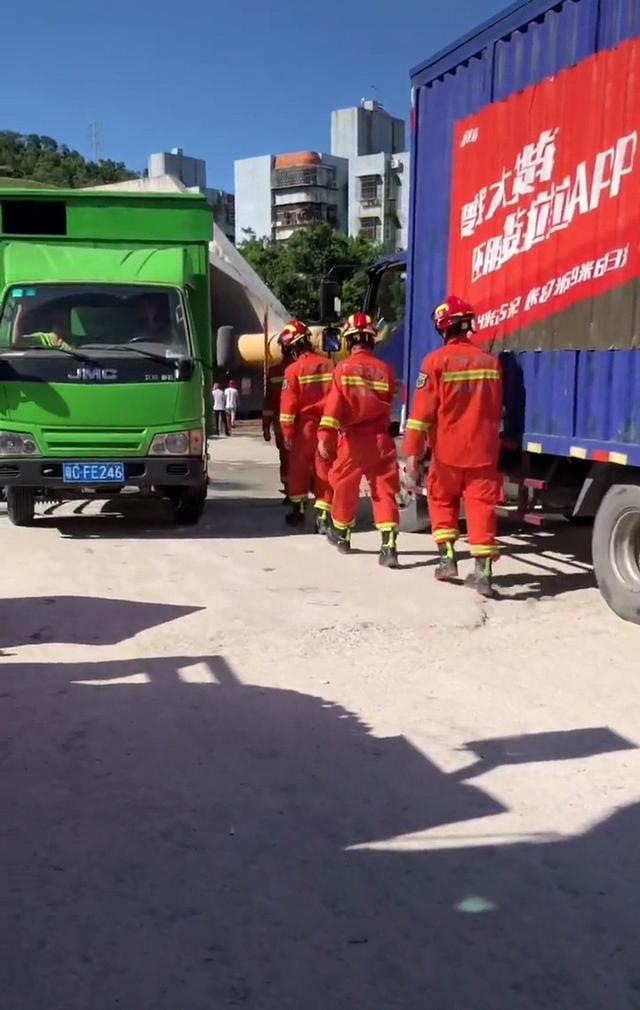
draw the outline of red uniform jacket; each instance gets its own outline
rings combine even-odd
[[[467,468],[495,465],[498,460],[502,411],[502,375],[498,359],[465,338],[451,340],[424,358],[418,377],[403,447],[406,456],[420,456],[424,453],[426,437],[429,436],[433,457],[448,465]]]
[[[319,422],[323,412],[323,407],[332,379],[334,365],[331,359],[314,351],[307,351],[286,367],[282,389],[279,418],[285,440],[291,438],[296,422],[313,419]]]
[[[275,433],[280,430],[279,419],[281,395],[284,378],[285,363],[281,361],[270,366],[267,372],[266,390],[263,405],[262,418],[263,430],[268,433],[273,425]]]
[[[390,414],[394,396],[396,381],[393,369],[386,363],[378,359],[367,348],[356,348],[346,360],[338,364],[333,374],[333,381],[326,400],[320,424],[321,438],[335,443],[338,431],[344,431],[350,434],[375,435],[387,432],[390,422]]]

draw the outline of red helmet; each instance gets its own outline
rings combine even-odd
[[[310,337],[309,330],[305,323],[295,319],[293,319],[284,327],[278,336],[277,341],[283,351],[291,350],[299,343],[308,341]]]
[[[461,331],[474,330],[476,314],[474,308],[467,302],[455,295],[449,295],[444,302],[436,307],[431,315],[437,331],[445,337],[453,327],[460,325]]]
[[[347,321],[342,330],[343,337],[354,339],[364,336],[375,338],[377,333],[374,321],[371,316],[363,312],[359,311],[349,316]]]

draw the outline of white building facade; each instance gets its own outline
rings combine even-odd
[[[319,221],[327,222],[339,233],[365,237],[393,249],[406,248],[409,192],[409,156],[405,149],[405,122],[388,114],[378,102],[363,101],[359,107],[334,111],[331,118],[331,155],[307,151],[283,155],[268,155],[235,161],[236,242],[242,242],[249,234],[279,240],[288,238],[298,229]]]
[[[207,187],[206,164],[204,160],[185,155],[181,148],[174,148],[170,151],[151,154],[148,159],[147,172],[148,179],[162,178],[170,176],[178,180],[188,191],[203,193],[213,208],[214,224],[223,234],[233,242],[235,238],[235,205],[234,196],[219,189]]]

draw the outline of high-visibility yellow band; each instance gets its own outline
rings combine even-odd
[[[470,553],[472,557],[498,557],[500,552],[498,545],[494,544],[495,545],[470,545]]]
[[[279,418],[281,424],[286,423],[290,424],[295,422],[296,414],[280,413]]]
[[[447,383],[463,381],[479,381],[488,380],[492,381],[500,379],[500,371],[496,369],[472,369],[468,370],[464,370],[447,372],[443,372],[442,377],[442,381]]]
[[[331,373],[315,373],[317,374],[302,375],[297,377],[300,384],[323,383],[330,383],[333,377]]]
[[[449,542],[454,542],[459,536],[459,530],[455,529],[438,529],[433,532],[433,538],[436,543]]]
[[[389,532],[398,530],[398,523],[376,523],[376,529],[381,532]]]
[[[406,424],[406,429],[409,430],[427,433],[431,425],[427,422],[424,422],[409,418]]]
[[[332,517],[333,526],[337,529],[341,531],[350,531],[353,527],[355,521],[348,523],[343,523],[339,521]]]
[[[388,382],[368,379],[360,376],[347,375],[340,376],[341,385],[350,386],[366,387],[373,390],[385,392],[389,392],[389,386]]]
[[[306,503],[308,499],[308,495],[300,496],[293,496],[289,495],[289,501],[293,504],[297,504]]]
[[[329,416],[321,417],[319,428],[330,428],[339,431],[341,426],[337,419]]]
[[[330,503],[320,499],[316,499],[314,504],[314,508],[320,511],[330,511],[331,506]]]

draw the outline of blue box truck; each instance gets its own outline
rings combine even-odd
[[[403,380],[411,397],[422,357],[438,343],[429,318],[433,308],[450,291],[468,299],[478,310],[477,340],[501,356],[505,378],[503,468],[516,486],[523,517],[537,523],[544,508],[573,518],[593,517],[592,554],[597,583],[607,603],[620,617],[640,624],[640,0],[522,0],[411,71],[412,115],[411,200],[404,337]],[[384,290],[383,272],[375,272],[366,302],[376,312],[376,290]]]

